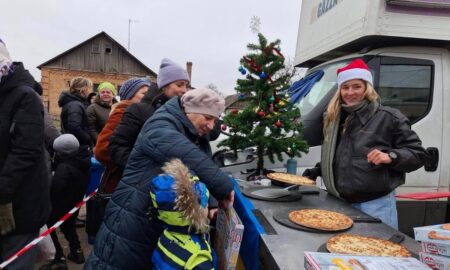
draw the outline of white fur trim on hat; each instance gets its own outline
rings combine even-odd
[[[353,69],[349,69],[339,72],[337,76],[338,88],[345,82],[354,79],[360,79],[370,83],[372,86],[373,84],[373,78],[371,73],[369,70],[361,68],[351,68]]]

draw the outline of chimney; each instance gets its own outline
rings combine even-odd
[[[192,67],[193,63],[189,61],[187,62],[186,63],[186,69],[190,80],[192,80]]]

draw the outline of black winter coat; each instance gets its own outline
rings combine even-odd
[[[61,125],[62,133],[69,133],[74,135],[78,140],[80,144],[80,147],[85,146],[91,146],[92,143],[89,131],[88,121],[86,113],[86,108],[87,104],[85,99],[79,95],[73,94],[66,92],[62,92],[59,98],[58,105],[62,107],[61,116]]]
[[[333,169],[336,188],[341,197],[352,203],[369,201],[386,195],[405,182],[405,173],[413,171],[421,167],[428,158],[428,154],[421,144],[421,140],[411,128],[409,121],[398,109],[382,106],[377,103],[370,103],[361,109],[350,113],[346,130],[340,136],[335,155]],[[367,162],[367,155],[372,149],[377,149],[383,152],[395,152],[398,158],[390,164],[386,165],[381,164],[376,166]]]
[[[150,89],[143,98],[140,103],[131,104],[126,110],[119,124],[114,131],[113,135],[110,138],[110,143],[108,149],[113,162],[119,166],[122,170],[125,168],[128,158],[135,143],[139,133],[142,127],[149,117],[160,107],[169,100],[162,92],[157,89]]]
[[[46,223],[50,210],[50,202],[48,174],[46,163],[44,141],[44,108],[38,96],[34,91],[33,87],[35,82],[31,75],[24,68],[22,63],[14,63],[14,73],[2,79],[0,86],[0,204],[12,203],[16,228],[11,234],[36,233]]]
[[[123,177],[106,208],[103,223],[96,237],[96,241],[93,251],[87,261],[84,269],[151,269],[151,255],[161,231],[161,227],[151,208],[150,187],[150,181],[159,174],[164,163],[174,158],[179,158],[205,183],[212,195],[219,199],[225,198],[233,189],[232,181],[214,163],[211,159],[210,147],[207,138],[198,136],[196,130],[180,107],[178,96],[170,100],[164,105],[146,122],[141,131],[126,166]]]

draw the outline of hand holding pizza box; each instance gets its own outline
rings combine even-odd
[[[228,209],[220,209],[217,216],[215,237],[214,248],[216,252],[218,259],[218,270],[233,270],[235,269],[238,257],[244,229],[244,227],[233,207]]]

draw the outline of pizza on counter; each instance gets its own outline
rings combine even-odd
[[[301,209],[289,212],[289,220],[294,223],[302,226],[321,230],[328,231],[339,231],[344,230],[350,228],[353,224],[353,220],[349,217],[343,214],[336,212],[327,210],[319,209]]]
[[[281,182],[290,184],[299,185],[306,185],[315,186],[316,182],[306,177],[301,176],[292,174],[278,172],[274,172],[272,173],[268,173],[266,176],[270,179]]]

